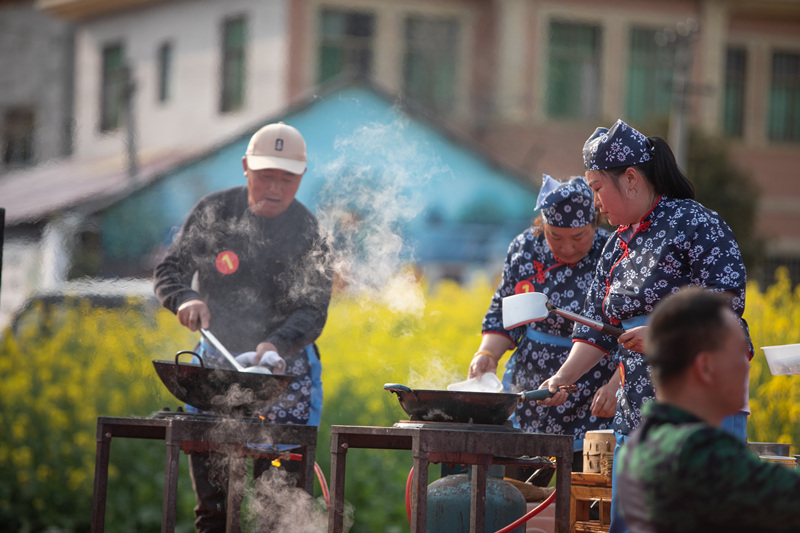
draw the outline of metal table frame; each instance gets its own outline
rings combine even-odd
[[[228,418],[216,420],[195,420],[172,418],[128,418],[98,417],[97,434],[97,447],[91,525],[91,531],[101,533],[104,529],[111,438],[135,438],[164,440],[166,445],[165,477],[164,481],[162,511],[162,533],[171,533],[175,530],[179,458],[179,451],[214,451],[229,454],[231,458],[230,466],[231,472],[228,494],[228,517],[227,532],[234,533],[240,532],[239,511],[243,497],[241,478],[247,456],[262,457],[266,455],[243,449],[245,443],[278,443],[299,445],[302,456],[302,465],[299,485],[313,496],[314,467],[317,433],[317,426],[291,425],[281,425]]]
[[[328,533],[341,533],[343,528],[346,452],[351,448],[411,450],[414,461],[413,491],[416,497],[412,498],[410,533],[424,533],[426,528],[428,465],[434,463],[469,464],[472,468],[470,532],[484,533],[486,474],[489,464],[524,464],[533,457],[555,457],[557,461],[556,470],[555,533],[569,533],[571,471],[573,456],[573,438],[569,436],[500,431],[472,431],[460,429],[438,429],[403,427],[331,426],[331,490],[328,520]]]

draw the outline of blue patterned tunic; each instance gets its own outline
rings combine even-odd
[[[721,291],[728,291],[732,296],[731,304],[747,333],[747,325],[741,318],[745,305],[746,274],[739,247],[732,231],[719,215],[693,200],[661,197],[637,227],[621,226],[605,245],[583,312],[585,316],[616,325],[647,317],[661,299],[685,286],[700,286]],[[643,355],[621,347],[615,338],[577,323],[572,337],[594,345],[611,354],[622,364],[622,386],[618,394],[617,412],[614,421],[614,429],[625,436],[639,424],[643,402],[656,397]]]
[[[511,374],[511,393],[538,389],[543,381],[553,375],[565,361],[570,351],[573,322],[552,312],[544,320],[509,330],[503,329],[502,312],[502,298],[514,294],[518,283],[530,282],[529,289],[545,294],[554,306],[574,312],[580,312],[593,277],[596,264],[609,233],[604,230],[597,229],[590,252],[578,264],[568,265],[556,260],[543,235],[534,235],[530,228],[514,239],[509,248],[501,281],[483,321],[482,331],[505,335],[515,342],[517,348],[506,366]],[[597,389],[608,381],[615,369],[613,358],[606,358],[578,381],[579,391],[571,395],[563,405],[549,408],[530,401],[518,406],[515,415],[524,432],[535,432],[572,435],[579,440],[583,439],[586,431],[610,428],[611,419],[592,416],[590,407],[592,399]],[[528,334],[528,327],[536,330],[542,338],[534,340]]]

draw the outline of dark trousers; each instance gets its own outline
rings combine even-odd
[[[230,465],[228,455],[214,452],[207,453],[192,453],[189,457],[190,472],[193,486],[197,501],[195,508],[195,526],[197,533],[226,533],[227,503]],[[264,472],[270,468],[270,460],[265,458],[255,458],[253,464],[253,474],[254,480],[258,480]],[[299,482],[301,463],[297,461],[283,461],[282,466]],[[268,518],[259,516],[259,530],[269,532],[272,528],[268,522]],[[268,495],[261,493],[257,490],[258,484],[254,483],[259,503],[268,505]]]

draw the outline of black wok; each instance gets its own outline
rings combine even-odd
[[[176,354],[174,363],[167,361],[153,361],[156,372],[169,391],[178,399],[196,408],[222,414],[253,415],[257,410],[267,406],[285,390],[294,376],[285,374],[267,374],[242,372],[217,368],[205,368],[199,355],[200,364],[190,363],[181,363],[177,360],[183,354],[198,355],[191,351],[181,351]]]
[[[515,394],[505,393],[471,392],[413,389],[403,385],[386,383],[384,389],[397,395],[400,404],[411,420],[449,422],[503,425],[519,403],[545,399],[552,396],[547,388]]]

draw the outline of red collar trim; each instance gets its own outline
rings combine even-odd
[[[645,231],[650,227],[651,221],[647,220],[650,216],[660,201],[663,196],[659,195],[653,205],[650,209],[640,220],[636,232],[641,232]],[[629,224],[627,225],[622,225],[617,228],[617,233],[621,233],[629,229],[632,226]]]

